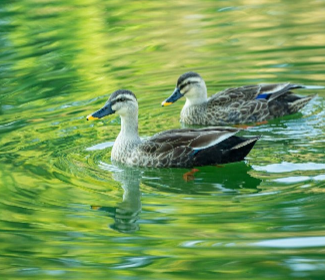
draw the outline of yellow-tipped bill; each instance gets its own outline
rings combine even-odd
[[[164,107],[164,106],[168,106],[174,103],[172,102],[168,102],[164,101],[160,104]]]
[[[87,117],[87,121],[90,120],[97,120],[100,118],[96,117],[92,116],[93,115],[88,115]]]
[[[88,114],[87,120],[97,120],[105,116],[115,113],[115,111],[113,111],[111,107],[111,103],[109,102],[110,101],[106,102],[105,106],[93,113],[89,115]]]
[[[163,107],[168,106],[174,103],[175,102],[180,98],[184,96],[180,91],[180,89],[176,87],[174,91],[171,96],[166,99],[166,100],[161,103],[161,104]]]

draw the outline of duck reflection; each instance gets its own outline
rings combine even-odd
[[[109,216],[114,219],[114,223],[110,225],[111,229],[118,231],[122,233],[131,233],[137,231],[139,228],[138,221],[141,210],[141,194],[140,189],[141,171],[134,168],[131,168],[119,166],[112,173],[113,179],[121,184],[121,186],[124,192],[123,195],[123,200],[114,207],[106,207],[92,206],[92,209],[103,211],[107,212]]]
[[[261,180],[250,175],[251,167],[244,162],[240,162],[218,166],[204,167],[189,171],[185,169],[173,169],[169,168],[163,169],[141,168],[132,168],[114,164],[114,165],[103,163],[99,164],[101,168],[111,172],[114,180],[120,183],[123,190],[123,200],[114,207],[106,207],[92,206],[92,209],[107,212],[109,217],[114,218],[114,223],[110,225],[110,228],[122,233],[131,233],[139,230],[139,215],[142,208],[141,202],[140,181],[145,189],[145,190],[154,193],[161,192],[202,195],[231,194],[255,193],[259,191]],[[187,176],[189,172],[190,176]]]
[[[171,193],[204,194],[208,195],[212,193],[219,193],[223,194],[227,193],[240,194],[255,193],[260,191],[258,187],[261,183],[261,179],[255,177],[251,175],[252,167],[243,162],[242,162],[214,166],[209,166],[191,170],[186,172],[186,169],[147,169],[142,175],[142,183],[155,189],[155,191],[163,191]]]

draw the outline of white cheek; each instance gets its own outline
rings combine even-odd
[[[121,105],[117,103],[118,104],[114,104],[112,107],[112,110],[117,113],[121,115],[122,113],[123,115],[124,108],[120,106]]]
[[[128,112],[128,108],[126,107],[121,107],[118,111],[118,112],[120,115],[124,115]]]
[[[195,95],[196,88],[192,86],[188,89],[188,90],[186,94],[186,96],[192,97],[193,95],[193,97],[197,95]]]
[[[184,94],[182,95],[187,94],[188,94],[189,90],[189,85],[186,85],[181,91],[180,89],[181,94]]]
[[[124,114],[125,112],[125,108],[123,107],[118,106],[117,110],[119,114]]]

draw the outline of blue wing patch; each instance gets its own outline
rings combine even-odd
[[[256,99],[268,99],[271,94],[261,94],[257,96]]]
[[[192,157],[198,153],[198,152],[202,150],[203,149],[194,149],[191,154],[191,158]]]

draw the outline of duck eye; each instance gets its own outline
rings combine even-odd
[[[187,81],[187,82],[180,86],[179,89],[181,90],[192,83],[191,81]]]
[[[118,99],[117,102],[122,102],[126,101],[126,98],[122,97]]]

